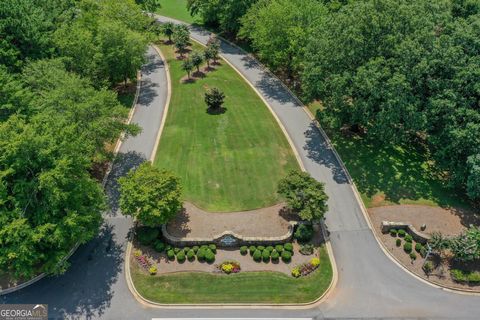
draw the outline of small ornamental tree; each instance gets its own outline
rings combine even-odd
[[[191,59],[193,65],[197,70],[198,73],[200,71],[200,67],[203,62],[203,59],[202,54],[201,54],[198,52],[193,52],[191,55],[190,59]]]
[[[119,179],[120,189],[121,194],[120,199],[120,207],[123,214],[132,216],[140,221],[143,225],[154,227],[166,223],[172,219],[182,207],[181,196],[181,187],[178,178],[168,171],[162,170],[152,166],[150,162],[142,163],[136,170],[130,171],[126,176]]]
[[[175,28],[175,27],[174,23],[170,22],[168,22],[162,25],[162,33],[166,36],[168,37],[170,43],[172,40],[172,36],[174,32]]]
[[[187,71],[188,79],[190,79],[190,76],[192,69],[193,71],[194,65],[191,59],[190,58],[183,60],[182,68],[186,73]]]
[[[442,233],[438,232],[433,232],[430,237],[429,244],[433,252],[434,252],[440,256],[442,256],[447,249],[449,248],[450,244],[450,240],[443,235]]]
[[[288,208],[298,213],[301,219],[308,221],[321,220],[328,209],[327,201],[328,197],[324,190],[324,184],[311,177],[308,173],[297,171],[291,171],[286,177],[279,182],[278,193],[286,199]]]
[[[223,92],[217,88],[212,88],[205,93],[205,102],[209,108],[216,110],[220,109],[224,102],[225,96]]]
[[[207,47],[204,51],[203,56],[207,64],[208,68],[210,68],[210,60],[214,59],[215,58],[215,54],[211,48]]]
[[[178,25],[174,27],[173,38],[172,36],[173,40],[175,46],[179,52],[181,57],[183,57],[184,51],[188,45],[189,43],[189,32],[187,27],[183,25]]]
[[[160,0],[136,0],[136,3],[140,5],[141,6],[143,10],[147,12],[147,14],[152,14],[159,8],[161,8],[161,5]]]
[[[458,236],[451,239],[450,242],[450,249],[453,254],[455,259],[459,261],[470,261],[475,260],[480,258],[480,228],[475,227],[471,226],[468,230]]]
[[[211,55],[211,60],[212,58],[215,63],[218,58],[219,51],[220,47],[220,41],[215,37],[210,37],[208,41],[207,42],[207,50],[209,50]]]

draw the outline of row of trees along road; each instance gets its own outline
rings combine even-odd
[[[113,89],[120,82],[124,83],[135,79],[136,72],[142,64],[153,21],[142,13],[141,8],[132,0],[2,0],[0,4],[0,270],[25,279],[41,272],[58,273],[64,272],[68,265],[63,259],[76,243],[84,243],[95,236],[102,221],[101,212],[106,209],[104,193],[98,180],[92,174],[94,166],[111,158],[111,153],[105,146],[114,144],[120,133],[137,134],[139,127],[123,123],[129,110],[121,105]]]
[[[480,200],[480,44],[480,0],[364,0],[360,1],[332,0],[248,0],[219,2],[215,0],[188,0],[188,7],[192,14],[201,16],[206,23],[217,28],[227,36],[248,41],[263,62],[292,86],[306,102],[317,100],[322,102],[322,122],[334,127],[347,126],[376,143],[408,143],[426,146],[439,175],[451,187],[461,189],[474,201]]]

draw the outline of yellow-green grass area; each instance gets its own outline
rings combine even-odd
[[[366,207],[373,207],[397,204],[410,204],[467,208],[468,204],[460,192],[447,188],[446,183],[434,170],[434,163],[429,157],[428,152],[412,145],[403,145],[368,141],[359,136],[342,134],[340,130],[331,128],[322,120],[321,105],[317,102],[307,106],[320,122],[346,166],[360,193]]]
[[[328,288],[332,279],[332,269],[326,249],[323,245],[319,250],[320,256],[320,264],[318,269],[306,277],[296,278],[282,273],[266,271],[262,272],[243,272],[228,275],[194,272],[186,273],[182,272],[167,275],[151,276],[140,270],[136,263],[132,263],[131,274],[135,286],[140,295],[147,299],[158,303],[173,304],[220,303],[305,303],[312,302],[323,294]],[[161,263],[158,268],[161,270]]]
[[[187,4],[187,0],[161,0],[161,8],[157,9],[157,13],[161,15],[169,17],[189,23],[200,23],[201,19],[196,17],[192,17],[188,11],[186,6]]]
[[[182,61],[177,59],[173,46],[159,44],[160,48],[165,55],[169,66],[172,84],[172,93],[169,110],[154,163],[156,167],[169,169],[181,178],[185,199],[208,211],[225,212],[249,210],[273,205],[281,201],[276,193],[278,181],[287,174],[288,170],[298,169],[298,164],[287,140],[284,134],[268,108],[250,86],[242,79],[238,73],[225,62],[221,61],[221,65],[192,82],[184,82],[187,74],[181,69]],[[207,89],[217,87],[225,93],[225,112],[218,114],[210,114],[204,101],[204,95]],[[200,51],[204,48],[194,42],[191,49]]]

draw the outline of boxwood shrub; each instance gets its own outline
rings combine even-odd
[[[199,261],[204,261],[205,259],[206,250],[203,248],[199,248],[199,250],[198,250],[196,255],[197,255],[198,262]]]
[[[270,251],[266,250],[265,249],[262,253],[262,258],[263,262],[267,262],[266,263],[270,262]]]
[[[415,252],[412,251],[409,255],[412,260],[416,260],[417,256]]]
[[[183,247],[183,249],[182,249],[185,253],[186,254],[190,249],[190,247]]]
[[[398,232],[396,229],[390,229],[390,231],[389,231],[391,236],[394,237],[396,237]]]
[[[406,242],[410,242],[410,244],[413,240],[412,236],[410,234],[406,234],[404,238],[404,239]]]
[[[178,252],[176,256],[178,262],[181,263],[185,262],[186,256],[185,257],[185,253],[182,249],[182,251]]]
[[[275,250],[280,253],[283,252],[283,245],[279,244],[275,246]]]
[[[461,282],[476,283],[480,283],[480,273],[479,271],[467,272],[469,271],[464,271],[457,269],[452,269],[451,271],[451,275],[454,281]]]
[[[205,254],[205,260],[206,262],[211,263],[215,261],[215,254],[212,250],[208,249]]]
[[[262,256],[262,251],[261,251],[257,249],[253,254],[253,257],[254,261],[259,262],[261,260]]]
[[[419,252],[420,254],[422,247],[423,249],[423,247],[421,243],[416,243],[415,246],[415,251]]]
[[[165,243],[164,243],[160,240],[156,240],[154,244],[154,247],[155,251],[159,252],[160,253],[164,252],[166,247]]]
[[[207,247],[215,254],[216,254],[216,250],[217,248],[215,244],[211,244]]]
[[[242,255],[246,255],[248,252],[248,248],[247,246],[244,246],[240,247],[240,252]]]
[[[271,253],[274,249],[274,247],[272,246],[267,246],[265,250],[267,250]]]
[[[283,245],[285,251],[289,251],[291,254],[293,251],[293,247],[292,243],[285,243],[284,246]]]
[[[401,246],[401,239],[397,238],[396,241],[396,246],[399,247]]]
[[[311,225],[304,224],[300,224],[297,228],[294,234],[294,236],[298,241],[302,242],[306,242],[310,241],[313,236],[313,229]]]
[[[175,254],[173,250],[171,249],[167,251],[167,256],[169,260],[174,260],[175,258]]]
[[[256,247],[252,245],[249,247],[249,252],[252,257],[255,251],[256,251]]]
[[[159,230],[158,228],[146,227],[145,226],[137,229],[137,238],[141,245],[148,245],[152,244],[155,239],[159,236]]]
[[[272,261],[276,262],[278,261],[280,256],[279,252],[274,249],[271,254],[271,257]]]
[[[198,253],[199,247],[199,246],[193,246],[192,249],[196,255],[197,251]]]
[[[180,248],[176,247],[173,249],[176,256],[180,251],[184,251]]]
[[[400,229],[401,230],[398,230],[397,234],[399,235],[397,236],[404,237],[406,235],[406,231],[404,229]]]
[[[261,251],[265,250],[265,247],[261,245],[260,245],[256,247],[258,248],[257,249]]]
[[[290,251],[283,251],[281,255],[282,261],[286,262],[286,263],[291,261],[291,259],[292,255]]]
[[[406,242],[403,247],[404,251],[407,253],[411,253],[412,251],[412,244],[410,242]]]
[[[195,253],[193,249],[192,249],[188,251],[187,254],[187,259],[190,261],[194,261],[195,259]]]

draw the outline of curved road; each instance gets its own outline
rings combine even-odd
[[[341,167],[315,125],[295,99],[281,84],[278,80],[269,74],[252,58],[234,46],[222,41],[221,50],[223,57],[238,69],[258,90],[275,112],[286,129],[308,172],[317,179],[326,183],[326,190],[330,197],[327,224],[339,272],[338,284],[328,299],[317,308],[304,310],[256,309],[201,309],[195,310],[187,308],[167,309],[147,308],[137,302],[127,289],[123,268],[123,258],[128,231],[132,221],[119,215],[115,204],[116,194],[115,180],[133,166],[150,157],[161,120],[166,94],[166,81],[164,65],[152,48],[148,52],[148,62],[143,69],[142,89],[133,119],[145,129],[139,137],[127,139],[121,146],[119,159],[116,163],[107,184],[107,190],[114,209],[107,216],[105,225],[99,237],[79,249],[70,260],[73,264],[64,276],[46,278],[33,285],[18,292],[2,297],[2,303],[48,303],[51,317],[59,318],[145,319],[167,317],[201,317],[205,318],[226,317],[240,318],[283,317],[291,319],[297,317],[308,317],[317,319],[332,318],[431,318],[479,319],[480,311],[480,297],[459,295],[434,288],[419,281],[398,267],[381,250],[366,222],[359,205]],[[210,34],[202,29],[192,27],[190,36],[205,44]],[[177,21],[159,16],[160,21]]]

